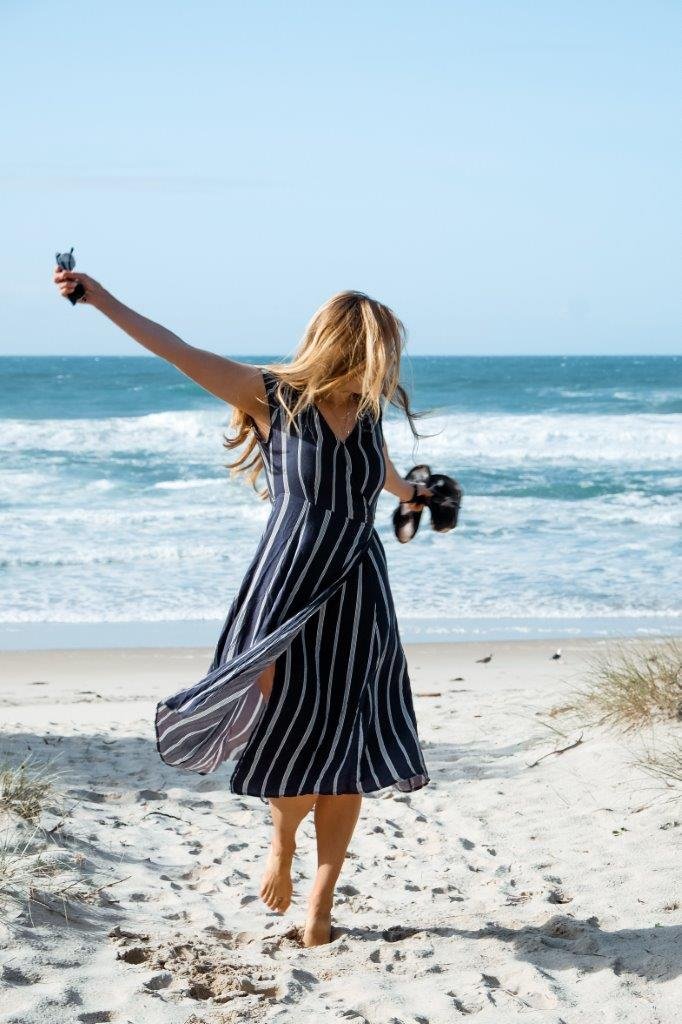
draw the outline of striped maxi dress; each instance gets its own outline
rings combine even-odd
[[[418,735],[407,664],[397,625],[383,545],[374,526],[375,507],[385,479],[382,419],[363,414],[345,441],[338,438],[314,402],[300,412],[291,429],[275,393],[277,377],[261,368],[269,404],[270,428],[267,439],[256,432],[272,508],[254,555],[225,619],[207,674],[195,684],[157,703],[155,718],[157,752],[166,764],[203,775],[213,772],[227,759],[236,761],[230,780],[230,792],[261,797],[321,794],[368,793],[392,786],[403,792],[419,789],[430,781]],[[258,675],[274,661],[272,691],[266,700],[257,683]]]

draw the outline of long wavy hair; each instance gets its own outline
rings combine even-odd
[[[333,394],[339,386],[362,374],[357,416],[369,413],[376,421],[382,408],[382,402],[392,404],[404,412],[415,440],[422,436],[416,431],[414,419],[422,414],[411,409],[407,392],[399,382],[401,356],[406,343],[406,332],[403,324],[390,308],[362,292],[347,290],[333,295],[312,316],[291,360],[274,362],[264,367],[278,378],[275,396],[282,406],[291,428],[298,413],[308,405]],[[223,444],[227,449],[244,448],[235,462],[225,464],[232,475],[243,472],[262,498],[268,498],[267,488],[258,489],[257,480],[264,467],[252,417],[235,406],[229,426],[236,432],[231,438],[224,434]]]

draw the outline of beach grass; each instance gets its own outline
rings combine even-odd
[[[30,754],[18,765],[9,764],[6,760],[0,767],[0,810],[7,812],[14,812],[27,821],[33,821],[37,819],[44,807],[46,800],[54,793],[56,784],[63,773],[50,763],[35,764]]]
[[[651,747],[646,749],[644,753],[635,763],[639,768],[663,783],[668,787],[682,786],[682,740],[678,738],[673,738],[662,748]]]
[[[633,730],[658,722],[682,721],[682,640],[672,636],[659,643],[634,647],[618,641],[613,641],[606,651],[598,650],[589,658],[585,673],[586,682],[571,701],[555,709],[555,713],[565,712],[625,731]]]
[[[61,802],[57,784],[65,773],[49,762],[38,763],[30,754],[16,765],[5,759],[0,767],[0,815],[5,831],[0,841],[0,906],[11,904],[21,908],[33,901],[38,886],[52,888],[56,896],[60,890],[62,882],[55,877],[63,870],[63,865],[50,856],[50,839],[39,819],[46,806]]]
[[[34,841],[38,826],[26,837],[19,829],[7,827],[0,843],[0,907],[11,903],[21,908],[30,901],[35,884],[49,873],[49,868],[42,860],[41,852],[35,853]]]
[[[627,733],[651,728],[654,738],[649,745],[642,741],[642,753],[634,759],[633,764],[659,782],[668,790],[682,786],[682,737],[678,734],[682,721],[682,641],[676,637],[668,637],[664,641],[634,646],[615,640],[604,650],[597,649],[588,659],[585,671],[585,683],[570,700],[554,707],[550,716],[566,715],[580,722],[583,726],[602,725]]]

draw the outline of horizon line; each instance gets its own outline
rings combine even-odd
[[[680,354],[663,352],[657,353],[613,353],[607,352],[573,353],[522,352],[516,353],[444,353],[440,352],[426,353],[404,353],[402,359],[439,358],[608,358],[665,358],[676,359],[680,358]],[[64,353],[46,352],[44,353],[0,353],[0,359],[9,358],[141,358],[155,359],[174,365],[155,353],[140,352],[124,353]],[[260,353],[253,355],[242,353],[231,353],[211,352],[215,355],[236,359],[254,359],[262,356],[284,362],[287,357]]]

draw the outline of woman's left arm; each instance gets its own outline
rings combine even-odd
[[[383,451],[386,467],[386,474],[383,488],[396,496],[408,509],[417,511],[423,507],[419,504],[413,504],[408,500],[413,497],[414,485],[400,476],[389,456],[385,441],[384,440]],[[417,484],[418,493],[429,497],[432,493],[429,488],[422,484]]]

